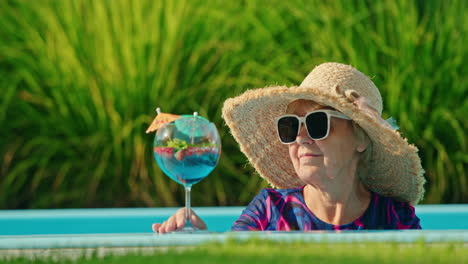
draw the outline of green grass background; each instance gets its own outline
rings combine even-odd
[[[188,114],[197,111],[217,124],[223,141],[223,153],[219,165],[211,175],[193,188],[192,204],[197,206],[214,205],[244,205],[266,184],[253,172],[221,119],[220,109],[225,99],[239,94],[247,89],[275,84],[298,85],[315,65],[329,60],[353,65],[371,77],[380,89],[384,99],[384,117],[392,116],[398,121],[402,134],[419,147],[428,182],[424,203],[468,203],[467,163],[468,61],[468,31],[467,0],[391,1],[252,0],[248,1],[184,0],[62,0],[27,1],[23,0],[4,0],[0,5],[0,208],[120,207],[141,206],[179,206],[183,204],[183,188],[162,174],[153,159],[151,147],[153,136],[143,133],[155,114],[156,105],[165,112]]]
[[[132,253],[119,256],[111,255],[99,258],[97,254],[72,260],[65,258],[60,258],[59,263],[151,263],[155,262],[160,263],[266,263],[350,263],[362,264],[367,263],[466,263],[468,259],[468,252],[462,243],[448,243],[436,244],[414,243],[358,243],[341,244],[329,243],[291,242],[290,243],[252,240],[244,243],[231,242],[220,244],[211,244],[186,248],[177,248],[161,249],[155,248],[154,253]],[[9,259],[3,263],[50,263],[52,259],[44,258],[32,259],[25,257]]]

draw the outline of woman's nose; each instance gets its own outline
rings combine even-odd
[[[305,126],[303,125],[302,124],[300,130],[296,139],[296,142],[299,144],[311,144],[313,143],[313,139],[310,138],[307,131]]]

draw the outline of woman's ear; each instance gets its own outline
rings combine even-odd
[[[357,151],[361,153],[365,151],[367,148],[368,144],[367,140],[365,140],[366,142],[359,143],[357,147]]]
[[[356,151],[360,153],[362,153],[368,148],[371,143],[371,141],[370,139],[365,132],[358,124],[353,121],[352,123],[353,129],[354,134],[356,142]]]
[[[358,137],[357,136],[358,142],[358,143],[356,147],[356,150],[360,153],[364,152],[366,150],[370,143],[370,140],[367,136],[363,135]],[[364,133],[363,131],[362,133]]]

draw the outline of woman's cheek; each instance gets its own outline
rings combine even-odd
[[[298,157],[298,152],[297,154],[298,148],[295,143],[289,145],[289,153],[290,159],[293,165],[296,170],[298,169],[299,162]]]

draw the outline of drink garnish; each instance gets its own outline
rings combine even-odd
[[[173,122],[179,118],[180,118],[180,115],[178,115],[167,113],[162,113],[160,110],[160,108],[158,108],[156,109],[157,113],[156,117],[154,118],[151,124],[146,131],[146,133],[154,132],[155,131],[159,129],[166,124],[169,123]]]

